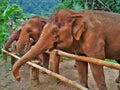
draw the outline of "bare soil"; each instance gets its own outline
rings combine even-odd
[[[35,86],[36,85],[32,85],[30,84],[29,73],[29,66],[25,65],[20,69],[20,74],[22,78],[20,82],[17,82],[14,78],[11,72],[11,66],[9,61],[6,63],[5,64],[2,60],[2,62],[0,62],[0,90],[76,90],[78,89],[62,82],[56,80],[50,76],[49,76],[41,71],[40,70],[39,78],[40,76],[39,80],[40,78],[40,84]],[[60,74],[68,78],[69,79],[73,80],[79,83],[79,81],[77,71],[75,67],[74,66],[74,61],[64,61],[60,63]],[[106,81],[108,89],[108,90],[120,90],[120,89],[118,89],[118,85],[119,86],[116,82],[115,84],[115,80],[118,75],[118,70],[112,69],[105,67],[104,69],[105,73]],[[90,68],[89,70],[89,86],[90,90],[98,90],[96,86],[95,82],[91,73]]]

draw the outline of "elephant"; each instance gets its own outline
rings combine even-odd
[[[37,16],[34,16],[32,17],[28,20],[27,20],[25,24],[22,28],[18,39],[16,43],[16,48],[17,52],[19,52],[23,54],[27,53],[24,51],[26,44],[27,46],[29,42],[32,38],[33,43],[32,41],[31,46],[35,44],[40,36],[43,26],[46,24],[47,20],[47,19]]]
[[[24,55],[14,64],[12,71],[14,76],[16,80],[20,81],[19,71],[20,67],[35,56],[46,51],[47,50],[59,49],[70,53],[74,53],[78,55],[84,55],[84,56],[96,58],[104,60],[105,58],[109,58],[119,60],[120,58],[120,34],[119,36],[120,30],[119,28],[120,24],[120,15],[115,13],[105,11],[95,10],[85,10],[79,11],[79,12],[66,9],[62,9],[55,11],[49,19],[48,21],[43,28],[41,35],[39,39],[35,45]],[[107,87],[105,81],[105,77],[103,69],[103,66],[96,65],[91,63],[89,63],[94,79],[99,90],[107,90]],[[80,84],[81,84],[86,87],[88,87],[88,64],[87,62],[79,61],[76,60],[77,68],[79,76]]]
[[[8,49],[10,45],[13,41],[16,41],[15,50],[16,48],[15,52],[18,56],[18,54],[24,55],[37,41],[41,33],[43,27],[46,23],[47,21],[48,20],[39,16],[34,16],[32,17],[26,21],[22,23],[22,24],[18,26],[17,30],[13,33],[5,44],[4,47],[5,50],[9,51]],[[38,55],[37,58],[38,59],[41,61],[41,65],[42,65],[46,68],[48,68],[48,64],[49,56],[47,53],[45,53]],[[12,66],[14,63],[15,62],[12,62]]]
[[[28,49],[27,52],[31,47],[32,46],[38,41],[38,40],[41,34],[41,32],[44,26],[47,22],[47,18],[43,18],[39,16],[34,16],[32,17],[28,20],[27,20],[25,24],[21,30],[19,37],[16,43],[16,48],[17,52],[19,52],[23,54],[27,53],[26,52],[26,47],[25,49],[26,45],[28,46],[27,49]],[[41,54],[37,56],[38,57],[36,58],[41,60],[41,65],[43,65],[43,67],[48,68],[49,56],[50,55],[46,53],[42,53],[42,56]],[[31,41],[32,39],[32,43],[30,43]]]

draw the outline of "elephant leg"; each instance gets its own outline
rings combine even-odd
[[[49,62],[49,54],[45,53],[43,53],[43,67],[47,68],[48,70]]]
[[[12,57],[11,58],[11,65],[13,66],[16,61],[17,61],[16,58]]]
[[[95,81],[96,81],[97,86],[99,89],[100,90],[107,90],[107,87],[106,86],[104,73],[103,66],[101,66],[90,63],[90,67]]]
[[[120,71],[119,69],[119,74],[115,81],[116,83],[120,83]],[[120,60],[116,60],[119,64],[120,64]]]
[[[85,49],[86,56],[87,56],[99,59],[104,60],[105,58],[105,44],[104,39],[100,37],[100,36],[96,34],[97,35],[93,38],[98,38],[94,40],[96,41],[92,42],[91,43],[91,47],[87,47],[87,45]],[[99,90],[107,90],[107,87],[105,82],[105,78],[103,66],[98,65],[90,63],[89,62],[91,70],[91,71],[93,75],[94,79]]]
[[[37,59],[40,60],[40,65],[48,69],[49,61],[49,54],[45,53],[38,55]]]
[[[79,76],[81,86],[82,84],[83,86],[88,88],[88,63],[87,62],[77,61],[76,59],[76,64]]]

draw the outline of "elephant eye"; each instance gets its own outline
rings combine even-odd
[[[30,29],[28,29],[27,32],[28,33],[32,32],[32,30]]]
[[[56,29],[54,29],[52,33],[53,34],[55,34],[59,31]]]

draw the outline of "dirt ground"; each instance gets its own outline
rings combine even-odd
[[[0,90],[77,90],[76,88],[64,83],[59,81],[59,82],[54,79],[46,74],[40,72],[39,76],[40,78],[39,77],[40,81],[40,84],[36,86],[34,86],[30,84],[29,75],[29,67],[26,65],[22,66],[22,68],[20,70],[20,74],[22,78],[20,82],[17,82],[14,78],[11,72],[11,67],[10,62],[6,63],[6,64],[2,62],[0,62]],[[69,79],[73,80],[77,82],[79,82],[78,77],[77,71],[76,70],[73,65],[74,65],[74,61],[63,61],[65,62],[61,62],[60,67],[60,74],[68,78]],[[115,80],[118,74],[118,70],[107,68],[106,67],[104,68],[105,72],[106,81],[108,89],[108,90],[120,90],[120,89],[118,89],[118,85],[115,82]],[[95,82],[92,76],[90,69],[89,70],[89,86],[90,90],[98,90],[96,86]]]

